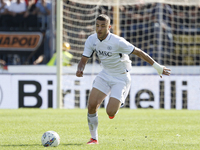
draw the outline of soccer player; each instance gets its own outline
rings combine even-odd
[[[107,105],[106,111],[110,119],[113,119],[118,111],[121,105],[123,105],[129,91],[131,83],[130,73],[129,72],[131,68],[131,62],[128,55],[130,54],[134,54],[147,62],[155,68],[162,79],[162,74],[166,75],[170,75],[171,70],[161,65],[156,62],[146,53],[140,49],[131,44],[123,38],[113,34],[109,32],[111,27],[110,22],[110,18],[106,15],[102,14],[97,17],[96,22],[96,32],[88,37],[86,41],[84,51],[81,59],[78,65],[76,75],[78,77],[82,77],[85,66],[88,60],[94,52],[96,52],[101,62],[103,69],[97,76],[94,81],[92,90],[89,97],[88,106],[88,124],[91,136],[90,141],[86,144],[98,144],[98,134],[97,130],[98,124],[98,116],[97,111],[100,105],[108,94],[110,94],[109,101]]]

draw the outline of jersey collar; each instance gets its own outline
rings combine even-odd
[[[108,31],[108,33],[107,37],[103,40],[101,41],[108,41],[110,39],[111,35],[110,31]],[[100,41],[97,36],[97,32],[96,34],[96,38]]]
[[[108,31],[108,34],[105,40],[106,41],[108,41],[109,40],[111,35],[110,31]]]

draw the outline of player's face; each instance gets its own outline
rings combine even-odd
[[[109,30],[111,26],[108,22],[109,21],[105,21],[97,20],[96,23],[96,32],[99,40],[103,40],[107,37]]]

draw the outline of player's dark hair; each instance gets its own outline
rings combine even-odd
[[[110,19],[107,15],[103,14],[100,14],[96,19],[96,20],[105,21],[109,23],[110,25]]]

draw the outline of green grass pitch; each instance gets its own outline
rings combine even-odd
[[[87,109],[26,109],[6,110],[2,109],[0,112],[0,150],[24,150],[22,149],[32,150],[54,149],[61,150],[136,150],[200,150],[200,111],[182,110],[170,110],[140,109],[133,110],[129,109],[121,109],[114,119],[110,120],[106,114],[105,109],[99,109],[98,113],[99,119],[98,134],[99,132],[99,145],[86,145],[90,137],[87,121]],[[56,131],[60,135],[61,141],[59,147],[43,147],[41,143],[41,136],[48,130]]]

